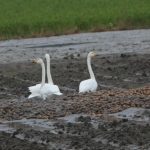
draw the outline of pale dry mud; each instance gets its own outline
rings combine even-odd
[[[30,149],[52,150],[53,149],[80,149],[99,150],[99,149],[133,150],[150,149],[150,85],[150,30],[135,30],[131,31],[124,31],[80,34],[46,38],[42,38],[19,40],[1,41],[0,44],[0,130],[0,150],[11,149],[16,150],[21,149],[25,150]],[[27,87],[40,82],[41,78],[41,66],[30,63],[32,58],[40,57],[44,58],[44,53],[50,53],[52,58],[51,65],[52,76],[54,81],[60,88],[64,95],[59,97],[57,96],[51,96],[44,101],[39,98],[27,99],[29,93]],[[86,57],[87,53],[94,49],[98,55],[92,59],[92,66],[99,86],[97,93],[78,94],[78,86],[80,81],[89,77],[86,64]]]
[[[94,33],[86,33],[69,35],[57,36],[45,38],[38,38],[15,40],[1,41],[0,44],[0,52],[1,56],[0,59],[0,63],[6,63],[27,61],[33,57],[41,57],[47,52],[51,54],[53,59],[54,58],[63,58],[67,56],[65,55],[72,55],[70,54],[77,55],[86,56],[88,52],[94,49],[98,54],[103,55],[103,54],[122,53],[132,52],[139,53],[150,53],[150,29],[146,29],[148,30],[137,30],[121,31]]]

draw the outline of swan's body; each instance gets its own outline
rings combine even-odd
[[[47,97],[47,96],[54,95],[52,94],[57,95],[62,95],[62,93],[58,92],[58,87],[57,86],[46,83],[45,86],[43,86],[40,90],[41,97],[45,100]]]
[[[49,89],[50,87],[53,92],[53,94],[58,95],[62,95],[62,93],[60,91],[58,86],[56,85],[54,85],[51,75],[50,66],[50,58],[49,54],[45,54],[45,56],[47,63],[47,76],[48,80],[48,84],[49,86],[50,84]]]
[[[95,92],[97,89],[98,84],[97,83],[92,69],[91,64],[91,57],[94,57],[95,55],[95,53],[94,52],[90,52],[87,57],[87,64],[90,76],[90,79],[85,80],[81,82],[80,81],[79,89],[79,93],[90,92]]]
[[[89,79],[85,80],[80,83],[79,90],[80,94],[82,91],[82,93],[87,92],[95,92],[97,88],[98,85],[97,84],[96,80],[92,79]]]

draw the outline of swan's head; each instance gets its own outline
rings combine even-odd
[[[92,57],[96,56],[96,53],[92,51],[93,52],[89,52],[88,56]]]
[[[43,62],[44,61],[40,58],[35,58],[37,59],[33,59],[32,62],[33,63],[35,63],[42,64]]]
[[[49,54],[45,54],[45,57],[47,60],[51,58],[50,57]]]

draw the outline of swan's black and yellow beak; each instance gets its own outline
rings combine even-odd
[[[93,56],[95,57],[97,55],[96,52],[93,52]]]
[[[34,59],[33,58],[32,63],[36,64],[34,63],[37,63],[36,59]]]

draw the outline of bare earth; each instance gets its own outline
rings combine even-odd
[[[81,149],[98,150],[103,149],[130,150],[146,150],[150,149],[150,63],[150,30],[134,30],[132,31],[124,31],[80,34],[55,37],[18,40],[1,41],[0,44],[0,130],[0,149],[4,150],[8,149],[16,150],[20,149],[24,150],[37,149],[41,150],[68,149]],[[44,58],[44,53],[48,53],[52,56],[51,65],[51,70],[53,79],[55,84],[59,85],[61,90],[65,94],[62,96],[52,96],[44,101],[39,98],[27,99],[29,93],[27,87],[40,82],[41,78],[41,69],[39,65],[32,64],[30,60],[35,57],[40,57]],[[86,63],[86,57],[87,53],[94,49],[98,55],[92,60],[92,64],[99,87],[97,92],[93,93],[78,94],[78,86],[81,80],[89,78]],[[116,116],[111,114],[123,111],[127,109],[127,114]]]

